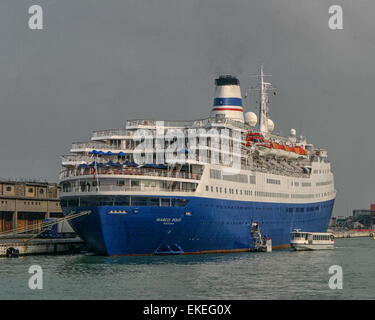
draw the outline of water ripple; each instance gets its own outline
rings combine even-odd
[[[175,256],[127,257],[107,257],[78,255],[21,257],[17,259],[0,258],[0,299],[215,299],[375,299],[375,283],[372,276],[375,259],[375,242],[369,238],[360,239],[337,239],[335,250],[310,252],[275,251],[269,254],[259,253],[219,254]],[[29,290],[28,285],[29,276],[28,267],[35,264],[43,267],[43,290]],[[331,290],[328,285],[330,275],[327,271],[331,265],[339,265],[344,269],[343,290]]]

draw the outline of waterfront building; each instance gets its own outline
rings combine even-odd
[[[62,211],[60,205],[60,187],[55,183],[31,181],[0,180],[0,232],[7,231],[17,228],[19,230],[27,226],[40,226],[44,219],[62,217]]]

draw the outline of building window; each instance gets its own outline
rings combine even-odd
[[[34,192],[33,191],[33,188],[29,188],[28,191],[30,193]]]
[[[7,192],[12,191],[12,189],[9,185],[7,188],[6,186],[6,191],[9,191]]]
[[[43,188],[42,190],[41,188],[39,192],[41,193],[39,194],[41,194],[45,193],[44,192]]]

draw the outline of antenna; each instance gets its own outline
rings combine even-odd
[[[267,124],[269,112],[268,107],[269,100],[268,97],[268,91],[277,89],[269,82],[265,82],[263,77],[270,76],[272,75],[265,75],[263,71],[263,63],[260,68],[260,73],[257,75],[250,75],[252,76],[259,77],[259,87],[254,89],[249,89],[259,91],[259,130],[264,133],[268,133],[268,122]]]

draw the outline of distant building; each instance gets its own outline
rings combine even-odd
[[[371,204],[370,209],[359,209],[353,210],[353,220],[363,225],[362,229],[363,228],[368,229],[375,229],[375,204]]]
[[[365,209],[356,209],[354,210],[353,211],[353,217],[357,218],[357,217],[370,215],[371,214],[371,210]]]
[[[331,217],[330,220],[329,227],[336,227],[336,217]]]
[[[30,226],[40,226],[43,220],[47,218],[61,217],[63,216],[60,204],[60,187],[55,183],[40,182],[8,181],[0,181],[0,232],[4,231],[8,231],[16,228],[21,229]]]

